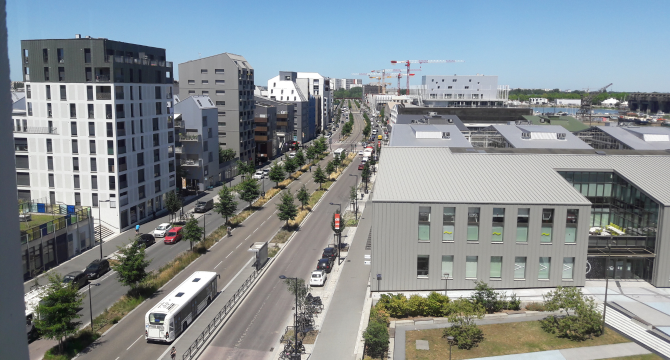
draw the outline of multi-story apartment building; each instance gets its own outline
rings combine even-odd
[[[343,79],[331,78],[329,82],[330,82],[330,86],[333,91],[343,89],[349,90],[353,87],[361,87],[362,85],[362,79]]]
[[[278,144],[279,146],[279,139],[277,135],[277,108],[274,106],[262,103],[256,102],[255,113],[255,126],[256,160],[261,163],[271,160],[279,153]]]
[[[443,107],[456,106],[502,106],[508,101],[509,85],[498,86],[498,76],[487,76],[478,74],[473,76],[463,75],[446,76],[438,75],[422,76],[422,87],[419,92],[422,102],[427,106]]]
[[[176,145],[175,150],[178,165],[184,170],[183,176],[185,180],[178,187],[189,190],[203,190],[221,180],[217,174],[219,167],[219,159],[217,113],[217,108],[208,96],[196,95],[188,97],[175,105],[175,125]]]
[[[47,199],[47,203],[55,204],[59,202],[97,208],[100,202],[108,202],[100,207],[102,225],[112,231],[117,232],[129,228],[164,206],[164,196],[174,185],[169,178],[175,174],[174,153],[169,134],[173,133],[172,119],[167,112],[172,96],[172,63],[167,61],[164,49],[97,38],[81,38],[78,34],[75,39],[39,40],[25,40],[21,42],[21,55],[26,92],[26,122],[13,130],[17,162],[17,181],[19,197],[27,199]]]
[[[180,94],[181,99],[194,95],[209,95],[217,109],[219,146],[225,149],[233,149],[241,161],[254,161],[255,152],[254,133],[254,70],[243,56],[227,53],[220,54],[179,64]]]
[[[314,112],[315,130],[315,134],[319,134],[322,130],[327,128],[332,123],[332,94],[330,86],[330,79],[322,76],[318,73],[310,72],[297,72],[297,82],[304,93],[309,93],[315,100]]]
[[[274,157],[279,156],[289,149],[289,143],[292,139],[295,113],[294,115],[294,104],[288,102],[276,101],[265,97],[255,96],[256,106],[266,106],[275,108],[276,116],[276,121],[274,125],[276,134],[276,141],[272,144],[274,148]],[[265,123],[256,116],[257,135],[263,135],[258,133],[258,126],[264,126],[258,123]]]
[[[270,99],[294,104],[294,118],[292,138],[287,140],[297,141],[301,144],[314,138],[315,135],[314,122],[309,120],[313,118],[313,111],[309,112],[314,106],[315,99],[310,93],[304,92],[297,82],[297,72],[287,72],[281,71],[278,76],[268,80],[268,87]]]

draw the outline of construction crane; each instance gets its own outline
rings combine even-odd
[[[607,91],[605,90],[614,84],[611,83],[593,92],[589,92],[587,88],[586,94],[581,96],[581,103],[580,108],[577,113],[577,115],[581,115],[583,117],[588,116],[589,120],[589,126],[591,126],[592,106],[593,98],[597,95],[601,93]]]
[[[400,81],[402,77],[408,77],[408,78],[416,75],[413,73],[408,74],[410,75],[406,75],[401,73],[397,75],[398,83],[397,95],[400,96]],[[409,95],[409,89],[408,92],[407,91],[406,95]]]
[[[407,95],[409,95],[409,88],[410,88],[409,84],[410,72],[412,71],[416,71],[419,69],[413,69],[415,70],[410,69],[410,64],[439,63],[452,63],[465,62],[462,60],[405,60],[399,61],[395,60],[391,60],[391,64],[403,64],[406,66],[407,86]]]

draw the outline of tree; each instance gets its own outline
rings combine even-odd
[[[192,214],[191,213],[190,219],[186,223],[183,228],[183,238],[190,242],[190,249],[193,250],[193,243],[201,240],[204,232],[203,228],[199,226],[199,222],[198,219],[194,218]]]
[[[470,349],[477,346],[484,338],[482,330],[477,327],[474,320],[484,318],[485,309],[479,304],[472,302],[467,299],[460,298],[451,302],[452,311],[448,318],[452,326],[443,330],[443,337],[453,336],[455,342],[459,349]]]
[[[296,153],[296,154],[294,159],[299,168],[300,167],[306,164],[306,162],[304,152],[300,148]]]
[[[295,219],[298,213],[297,207],[294,203],[294,198],[289,189],[283,193],[281,198],[281,202],[277,206],[278,213],[277,214],[278,218],[283,221],[286,221],[286,226],[288,229],[288,221]]]
[[[305,302],[305,299],[311,288],[306,284],[304,279],[297,278],[297,285],[295,278],[287,278],[283,280],[287,286],[287,290],[291,293],[291,295],[295,297],[297,293],[298,305],[299,308],[303,306]]]
[[[303,210],[305,205],[309,203],[310,195],[307,190],[305,185],[303,184],[301,188],[299,190],[296,195],[296,197],[301,204],[301,210]]]
[[[214,211],[220,215],[225,218],[225,222],[228,223],[228,219],[235,214],[237,208],[238,202],[235,201],[231,190],[227,187],[223,186],[219,192],[219,202],[214,204]]]
[[[543,329],[560,337],[564,337],[576,341],[582,341],[593,337],[602,335],[603,331],[602,324],[602,314],[597,310],[595,302],[593,298],[584,296],[580,289],[575,287],[564,287],[560,286],[544,295],[544,303],[546,311],[556,311],[560,310],[565,313],[559,316],[553,315],[546,318],[540,321]],[[573,311],[573,315],[569,314]]]
[[[285,161],[284,166],[284,167],[288,174],[290,174],[294,172],[296,170],[298,166],[296,162],[295,158],[289,158]]]
[[[318,183],[319,185],[319,190],[321,190],[321,184],[325,183],[327,181],[327,177],[326,175],[319,164],[314,172],[313,176],[314,182]]]
[[[332,162],[335,168],[335,172],[336,171],[338,170],[341,163],[341,159],[339,154],[335,154],[333,157],[333,158]]]
[[[341,234],[344,230],[346,227],[345,220],[344,222],[343,216],[340,216],[340,227],[339,229],[335,229],[335,215],[338,214],[342,215],[341,214],[339,209],[337,209],[333,214],[331,221],[331,228],[335,234]]]
[[[282,166],[275,162],[271,168],[269,173],[268,174],[269,179],[274,182],[276,183],[276,187],[280,187],[278,185],[278,183],[282,181],[286,178],[286,175]]]
[[[219,147],[219,163],[224,163],[226,162],[234,159],[236,155],[235,151],[232,149],[224,149]]]
[[[174,191],[170,191],[166,194],[165,205],[170,214],[170,218],[172,219],[173,215],[182,207],[182,203]]]
[[[58,341],[59,352],[63,354],[63,348],[64,338],[76,333],[80,322],[74,321],[80,317],[78,311],[81,306],[83,298],[79,293],[79,288],[72,283],[63,283],[60,275],[56,273],[50,273],[48,277],[49,283],[44,297],[37,307],[35,313],[40,315],[34,317],[34,324],[41,336],[49,339]]]
[[[351,186],[350,191],[350,200],[352,205],[355,206],[355,201],[357,198],[357,183],[356,186]]]
[[[487,313],[493,313],[502,310],[504,306],[504,296],[500,293],[496,291],[489,287],[487,283],[483,281],[475,281],[475,290],[471,297],[471,300],[478,304],[482,305]]]
[[[245,180],[241,183],[241,187],[239,193],[240,199],[249,203],[249,206],[251,206],[251,202],[257,198],[260,194],[259,185],[256,179],[250,178]]]
[[[371,176],[370,167],[370,163],[368,162],[366,162],[362,171],[361,176],[362,180],[365,182],[366,186],[366,192],[367,190],[367,185],[369,180]]]
[[[335,168],[334,161],[332,160],[328,162],[325,169],[326,173],[327,174],[329,175],[335,171]]]
[[[317,156],[317,154],[316,149],[314,145],[310,145],[307,149],[306,152],[306,156],[310,161],[310,163],[313,163],[313,161]]]
[[[328,145],[324,137],[321,137],[314,141],[314,143],[315,149],[318,155],[322,154],[328,149]]]
[[[363,131],[363,136],[365,139],[369,138],[369,137],[371,133],[371,125],[368,123],[365,127]]]
[[[389,346],[389,333],[386,324],[375,321],[371,321],[363,334],[365,342],[365,351],[371,358],[380,359],[384,358]]]
[[[255,167],[252,162],[247,162],[239,161],[239,159],[237,163],[238,173],[241,174],[245,174],[252,175],[255,171]]]
[[[124,285],[135,289],[139,283],[145,280],[148,275],[146,269],[151,262],[151,260],[146,259],[145,246],[135,239],[129,246],[118,247],[119,251],[119,262],[111,267],[118,273],[119,281]]]

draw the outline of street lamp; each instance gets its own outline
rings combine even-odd
[[[355,218],[357,221],[357,214],[358,208],[357,199],[358,197],[356,193],[355,200]],[[349,176],[354,176],[356,177],[355,188],[357,188],[358,180],[358,174],[349,174]]]
[[[93,332],[93,321],[92,306],[91,287],[92,286],[98,286],[101,284],[99,283],[93,283],[89,282],[88,285],[89,304],[90,318],[91,331]]]
[[[444,273],[443,276],[443,280],[445,280],[445,298],[447,295],[448,285],[449,275],[451,274],[447,273]]]
[[[287,277],[284,275],[280,275],[279,278],[283,280],[288,279],[294,279],[295,281],[295,307],[294,328],[294,336],[295,340],[294,345],[294,350],[292,355],[294,355],[294,356],[298,354],[298,347],[297,328],[298,306],[298,278],[296,277]]]
[[[202,217],[203,219],[203,245],[206,237],[206,216],[211,215],[213,215],[210,213],[204,213]]]
[[[452,356],[451,358],[451,351],[452,351],[451,349],[454,341],[454,337],[452,336],[448,336],[447,339],[450,346],[449,359],[451,360]]]
[[[340,228],[336,229],[337,230],[338,240],[337,248],[338,256],[338,266],[340,263],[341,258],[340,255],[341,233],[341,225]],[[331,202],[330,205],[334,205],[338,206],[338,210],[340,215],[340,221],[344,221],[341,210],[341,204]]]
[[[602,322],[602,334],[606,333],[605,332],[605,320],[607,304],[608,286],[609,281],[608,274],[608,268],[610,264],[611,260],[611,248],[612,244],[616,245],[616,240],[611,240],[613,241],[608,241],[607,246],[608,252],[607,263],[605,269],[606,284],[604,304]],[[613,267],[613,274],[615,270]]]
[[[102,244],[103,243],[101,234],[102,230],[101,212],[100,211],[101,206],[100,203],[105,202],[109,203],[112,201],[110,200],[98,200],[99,218],[98,216],[99,228],[99,232],[98,230],[99,235],[99,239],[100,245],[99,243],[100,253],[100,258],[102,261],[103,257],[103,253]]]

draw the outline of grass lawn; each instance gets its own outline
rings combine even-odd
[[[622,357],[603,359],[604,360],[659,360],[663,359],[663,358],[655,354],[647,354],[645,355],[639,355]]]
[[[32,220],[26,223],[25,221],[21,221],[20,224],[20,229],[23,230],[46,223],[56,218],[62,217],[62,215],[53,216],[49,214],[50,215],[41,215],[31,214],[31,218]]]
[[[538,321],[524,321],[526,322],[506,323],[480,326],[484,333],[485,340],[472,350],[460,350],[456,346],[452,347],[452,359],[466,359],[482,357],[534,352],[560,349],[593,346],[629,342],[631,341],[611,329],[605,335],[587,341],[577,342],[557,337],[542,330]],[[446,340],[442,338],[442,329],[432,329],[428,330],[406,331],[406,359],[424,360],[443,359],[449,354],[449,346]],[[430,350],[416,350],[416,340],[428,340]]]

